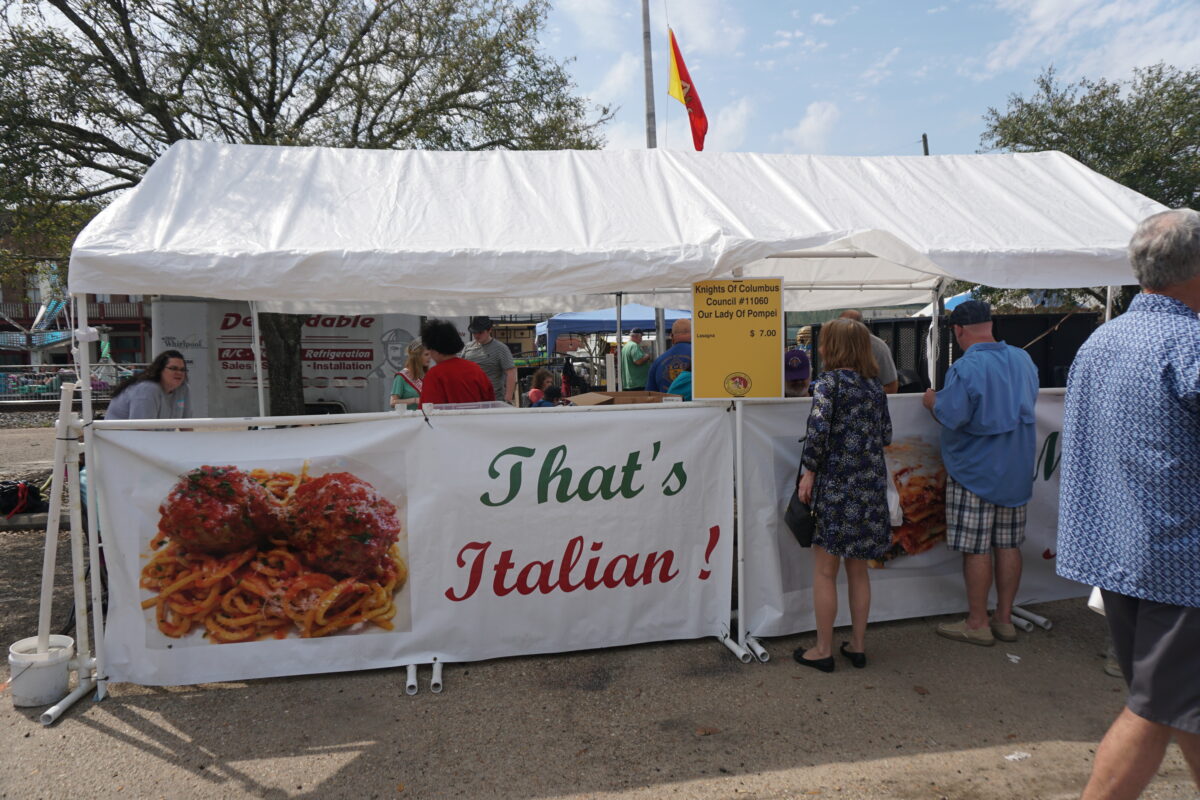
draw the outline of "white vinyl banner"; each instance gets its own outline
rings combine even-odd
[[[786,635],[814,629],[811,551],[798,546],[783,521],[783,510],[796,478],[811,400],[802,399],[744,405],[744,503],[742,512],[747,633],[754,636]],[[895,434],[886,454],[890,475],[897,486],[905,523],[893,529],[893,548],[871,573],[871,621],[879,621],[956,612],[967,608],[959,555],[945,547],[944,472],[939,453],[939,427],[921,403],[921,395],[891,395],[888,403]],[[1028,508],[1026,540],[1022,549],[1024,568],[1017,603],[1032,603],[1087,595],[1087,587],[1056,577],[1054,567],[1058,498],[1058,468],[1063,402],[1062,390],[1041,391],[1036,408],[1038,453],[1033,496]],[[839,577],[839,626],[850,623],[843,572]]]
[[[402,415],[378,421],[272,430],[169,432],[97,430],[93,488],[99,495],[110,591],[106,636],[107,678],[153,685],[170,685],[566,651],[728,633],[732,576],[732,449],[728,416],[722,408],[659,408],[607,411],[557,409],[469,414]]]

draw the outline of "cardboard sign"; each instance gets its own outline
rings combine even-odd
[[[770,398],[783,396],[783,339],[784,321],[781,277],[742,280],[704,281],[693,284],[693,398],[718,399],[750,397]]]

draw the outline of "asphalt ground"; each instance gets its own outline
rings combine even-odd
[[[1052,630],[1023,634],[1017,643],[985,648],[946,641],[934,635],[935,618],[877,624],[868,632],[869,665],[856,671],[842,660],[833,675],[802,668],[791,661],[791,650],[812,640],[805,635],[768,640],[769,663],[743,665],[713,639],[447,665],[441,695],[429,692],[429,668],[421,669],[419,695],[404,694],[405,671],[397,669],[162,688],[112,683],[107,700],[82,700],[51,728],[37,722],[41,709],[13,708],[6,692],[0,694],[0,798],[660,798],[919,798],[964,800],[1076,798],[1089,774],[1096,744],[1124,702],[1124,684],[1103,674],[1104,625],[1079,599],[1032,607],[1055,622]],[[35,532],[0,532],[0,643],[35,635],[43,537]],[[1191,800],[1199,795],[1174,747],[1144,797],[1150,800]],[[13,431],[0,430],[0,464],[37,462],[52,442],[11,438]],[[69,565],[63,533],[53,623],[56,630],[66,622]]]

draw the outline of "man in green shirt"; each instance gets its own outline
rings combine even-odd
[[[622,385],[623,389],[631,391],[644,389],[647,375],[652,357],[650,353],[644,351],[640,344],[643,337],[643,331],[639,328],[634,328],[630,334],[630,341],[623,346],[621,353],[621,370],[623,378]]]

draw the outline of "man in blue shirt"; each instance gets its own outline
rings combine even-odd
[[[656,359],[651,366],[646,379],[645,389],[648,391],[667,392],[672,382],[684,371],[691,371],[691,321],[687,319],[679,319],[673,323],[671,331],[672,346]]]
[[[1080,349],[1071,368],[1064,410],[1057,568],[1060,576],[1100,587],[1117,659],[1130,690],[1127,704],[1100,744],[1084,798],[1137,797],[1155,773],[1173,736],[1200,787],[1200,318],[1200,213],[1183,209],[1153,215],[1140,224],[1128,247],[1133,270],[1143,290],[1122,315],[1098,329]]]
[[[1036,439],[1034,410],[1038,389],[1037,370],[1027,352],[994,340],[990,307],[982,301],[965,301],[946,318],[964,355],[949,368],[942,391],[927,390],[923,402],[942,426],[941,451],[948,477],[946,491],[947,545],[962,554],[969,613],[964,621],[938,625],[937,634],[958,641],[991,647],[997,639],[1016,642],[1016,630],[1011,621],[1011,610],[1020,582],[1022,566],[1020,547],[1024,540],[1026,506],[1032,495]],[[989,619],[987,607],[994,574],[997,599],[995,614]]]

